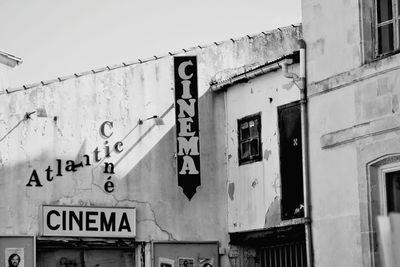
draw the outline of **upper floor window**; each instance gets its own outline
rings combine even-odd
[[[259,161],[262,159],[261,146],[261,114],[260,113],[248,116],[238,120],[238,128],[239,160],[239,165],[250,163],[255,161]]]
[[[376,56],[384,55],[399,49],[400,47],[399,43],[400,29],[399,23],[400,17],[400,0],[375,0],[376,10],[376,18],[375,37],[376,43],[375,48],[375,52]]]

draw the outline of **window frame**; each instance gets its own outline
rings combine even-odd
[[[371,256],[370,260],[371,266],[375,266],[375,263],[379,262],[381,256],[378,249],[377,232],[378,227],[377,223],[376,216],[387,214],[386,194],[382,194],[382,190],[386,190],[386,174],[395,171],[400,170],[400,153],[396,152],[382,155],[366,163],[366,178],[367,176],[365,191],[361,188],[361,194],[365,193],[365,203],[361,203],[360,204],[361,226],[361,231],[369,238],[369,247],[363,247],[363,253],[369,253]],[[379,150],[376,145],[372,148]],[[365,264],[370,262],[366,259]],[[365,218],[363,214],[368,214]],[[376,152],[375,156],[379,156]]]
[[[379,189],[380,195],[379,193],[380,199],[380,215],[388,216],[387,197],[386,178],[386,174],[398,171],[400,171],[400,162],[395,162],[397,163],[393,163],[382,166],[378,169],[378,183]]]
[[[374,23],[373,27],[374,33],[374,58],[379,59],[399,52],[400,48],[400,16],[398,6],[398,0],[387,0],[392,2],[392,19],[378,23],[378,0],[373,0],[374,16]],[[383,53],[379,53],[379,33],[378,29],[382,27],[391,24],[393,25],[393,50]]]
[[[262,160],[262,129],[261,112],[259,112],[254,114],[243,117],[239,119],[237,119],[237,125],[238,133],[237,131],[238,139],[238,162],[239,166],[243,165],[248,164]],[[241,125],[255,120],[258,119],[257,131],[258,135],[258,155],[251,155],[247,158],[242,158],[242,143],[249,142],[251,142],[254,138],[250,136],[250,137],[244,140],[241,139]]]

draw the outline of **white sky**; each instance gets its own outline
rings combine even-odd
[[[24,62],[14,70],[15,84],[20,85],[49,79],[78,72],[167,53],[176,50],[257,33],[301,22],[301,0],[157,0],[40,0],[0,0],[0,50],[22,58]]]

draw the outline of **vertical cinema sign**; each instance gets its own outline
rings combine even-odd
[[[200,165],[199,132],[198,103],[198,88],[197,63],[195,55],[185,57],[174,57],[174,64],[175,88],[175,107],[176,121],[177,155],[177,165],[178,185],[182,188],[184,193],[190,200],[196,192],[196,188],[201,184],[200,179]]]

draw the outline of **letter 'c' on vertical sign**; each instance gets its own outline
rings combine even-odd
[[[182,187],[184,193],[190,201],[196,192],[196,188],[201,185],[200,172],[200,153],[199,126],[198,97],[198,87],[197,60],[196,56],[185,56],[183,57],[174,57],[175,98],[175,106],[177,157],[177,168],[178,186]]]
[[[178,67],[178,71],[179,77],[183,80],[189,80],[193,77],[193,73],[186,75],[186,71],[185,71],[187,66],[193,66],[193,64],[191,60],[186,61],[182,62],[181,62]]]

